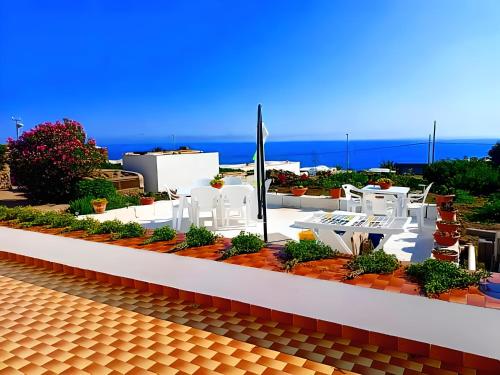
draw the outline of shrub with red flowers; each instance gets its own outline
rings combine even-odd
[[[18,140],[8,139],[9,161],[11,172],[18,186],[25,188],[31,197],[38,200],[63,201],[70,198],[76,184],[79,180],[90,175],[106,159],[102,149],[97,148],[94,140],[88,139],[81,124],[73,120],[66,119],[54,123],[48,122],[40,124],[31,130],[24,132]]]

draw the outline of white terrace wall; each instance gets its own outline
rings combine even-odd
[[[425,297],[394,293],[340,283],[206,260],[121,247],[117,246],[0,227],[0,249],[14,253],[76,267],[134,279],[243,302],[254,305],[404,338],[428,343],[492,358],[500,358],[500,347],[498,339],[499,310],[430,299]]]

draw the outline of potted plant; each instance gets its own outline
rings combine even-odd
[[[438,230],[434,232],[434,238],[437,244],[443,246],[452,246],[456,244],[460,237],[460,234],[457,232],[450,233],[444,232]]]
[[[149,192],[147,193],[146,193],[140,197],[140,204],[143,205],[152,205],[155,201],[155,199],[153,193]]]
[[[435,259],[445,261],[451,262],[456,261],[458,255],[458,251],[452,249],[446,248],[436,248],[434,249],[433,249],[432,253]]]
[[[456,195],[435,195],[435,198],[436,204],[438,207],[445,203],[452,202],[455,196]]]
[[[291,187],[291,193],[295,196],[301,196],[305,194],[307,192],[308,188],[301,185],[297,185],[299,186],[295,186]]]
[[[381,178],[377,180],[377,185],[379,185],[382,190],[386,190],[390,188],[392,186],[393,182],[391,179],[387,178]]]
[[[215,188],[219,189],[223,187],[224,183],[223,178],[222,180],[222,175],[218,174],[220,175],[216,175],[210,182],[210,185],[214,188]]]
[[[456,216],[457,210],[454,208],[452,200],[448,202],[444,203],[439,206],[438,209],[439,214],[442,220],[449,221],[456,221]]]
[[[438,230],[442,232],[451,233],[457,232],[460,226],[459,222],[454,221],[438,220],[436,223]]]
[[[96,198],[98,199],[94,199],[91,201],[93,209],[96,214],[101,214],[105,212],[106,208],[108,202],[106,198]]]
[[[341,196],[342,190],[341,185],[340,183],[329,178],[325,178],[322,182],[322,184],[323,188],[329,190],[330,195],[332,199],[339,199]]]

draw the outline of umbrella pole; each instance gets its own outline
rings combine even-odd
[[[263,229],[264,241],[267,242],[268,240],[267,225],[267,215],[266,194],[265,179],[266,181],[265,162],[265,158],[263,134],[262,109],[260,103],[258,109],[259,117],[258,115],[259,137],[259,150],[258,155],[261,182],[259,186],[260,192],[260,202],[262,214],[263,224]]]
[[[256,144],[257,148],[256,153],[255,166],[256,180],[257,198],[258,212],[257,217],[259,220],[262,219],[262,215],[261,192],[261,182],[262,176],[261,178],[260,159],[260,150],[261,128],[260,124],[261,114],[261,106],[259,103],[258,107],[257,120],[257,131]]]

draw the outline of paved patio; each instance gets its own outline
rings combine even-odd
[[[420,262],[430,257],[433,246],[434,221],[428,220],[425,227],[422,231],[418,231],[416,220],[413,217],[408,232],[393,236],[384,246],[384,251],[396,255],[400,261]],[[156,228],[167,224],[171,225],[172,210],[169,201],[160,201],[150,206],[132,207],[108,211],[100,215],[89,215],[101,221],[113,219],[118,219],[125,222],[136,221],[148,228]],[[282,242],[287,239],[298,239],[298,235],[303,228],[295,227],[293,222],[304,218],[316,210],[310,209],[286,208],[271,206],[268,209],[268,230],[270,242]],[[236,236],[241,230],[245,230],[244,222],[239,223],[235,221],[231,222],[228,228],[215,229],[212,223],[208,217],[202,224],[228,238]],[[253,222],[246,230],[255,233],[262,234],[262,223]],[[186,209],[182,223],[181,231],[186,232],[190,225]]]
[[[405,375],[422,373],[443,374],[479,374],[475,370],[448,364],[440,360],[410,355],[404,352],[383,350],[375,345],[359,345],[349,340],[238,313],[221,311],[213,307],[203,307],[174,297],[150,293],[44,269],[1,259],[0,264],[0,373],[11,374],[125,374],[176,374],[342,374],[356,373],[363,374],[401,374]]]

